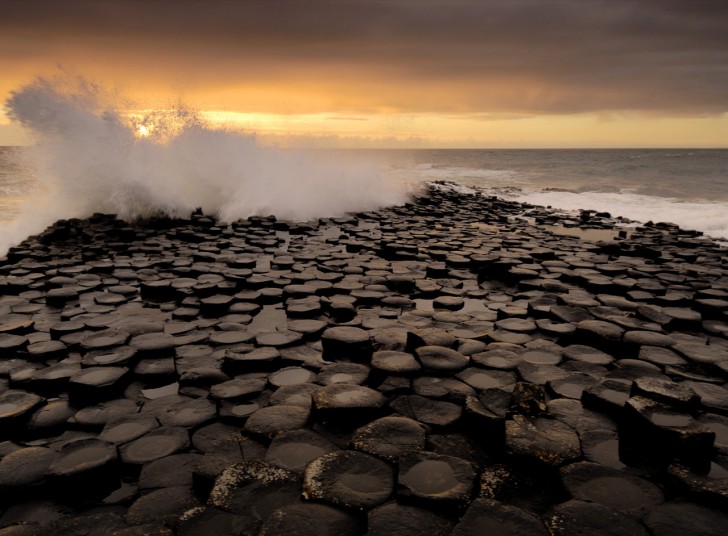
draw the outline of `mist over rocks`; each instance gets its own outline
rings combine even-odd
[[[478,534],[484,531],[563,534],[621,529],[658,534],[720,534],[728,521],[728,259],[725,246],[669,224],[623,227],[625,221],[595,212],[580,217],[437,183],[402,206],[301,223],[260,216],[224,223],[197,211],[188,218],[149,220],[132,224],[109,214],[60,221],[11,249],[0,261],[0,500],[0,534],[85,534],[102,526],[106,534],[380,534]]]

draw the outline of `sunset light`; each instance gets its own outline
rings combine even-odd
[[[0,0],[0,535],[421,536],[534,535],[727,536],[728,527],[728,0]]]
[[[181,103],[216,125],[257,133],[263,139],[289,145],[447,147],[724,147],[728,138],[725,20],[719,13],[727,4],[713,1],[671,2],[488,1],[296,2],[288,1],[184,2],[184,10],[164,1],[130,2],[115,0],[73,3],[76,9],[67,9],[64,2],[38,1],[44,6],[30,17],[23,1],[4,2],[0,26],[0,101],[36,76],[55,76],[60,70],[81,75],[116,94],[122,94],[137,108],[162,109]],[[23,132],[0,112],[0,144],[22,143]]]

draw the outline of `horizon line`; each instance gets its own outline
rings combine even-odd
[[[466,146],[460,147],[443,146],[441,147],[434,146],[428,147],[417,146],[407,147],[385,147],[387,146],[375,147],[340,146],[310,146],[302,145],[298,146],[294,145],[287,146],[283,145],[269,144],[280,149],[331,150],[363,150],[368,151],[381,150],[402,151],[423,150],[458,150],[462,151],[471,150],[547,150],[551,151],[566,150],[728,150],[728,146],[665,146],[635,147],[613,146],[579,146],[557,147],[530,146],[516,147],[491,146],[471,147]],[[17,145],[0,145],[0,148],[16,148],[33,147],[35,144],[21,144]]]

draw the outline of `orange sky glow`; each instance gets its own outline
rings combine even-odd
[[[717,0],[666,0],[604,1],[550,0],[484,1],[294,1],[286,0],[198,1],[90,1],[10,0],[3,3],[0,24],[0,101],[5,102],[13,93],[39,76],[53,77],[63,70],[99,83],[130,113],[152,108],[164,109],[182,102],[215,127],[253,131],[264,141],[285,145],[340,147],[491,147],[495,148],[588,147],[728,147],[728,4]],[[29,143],[29,134],[0,111],[0,146]]]

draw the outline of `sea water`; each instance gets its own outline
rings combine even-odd
[[[186,216],[196,207],[225,221],[270,213],[284,219],[305,220],[400,204],[423,183],[442,180],[479,188],[489,195],[567,210],[590,209],[638,221],[669,222],[719,238],[728,238],[728,150],[667,149],[581,150],[304,150],[280,149],[259,144],[254,133],[218,130],[201,121],[195,113],[181,107],[129,116],[114,99],[82,80],[69,84],[39,79],[14,93],[6,104],[11,116],[31,130],[36,145],[22,148],[0,147],[0,253],[59,219],[89,216],[95,212],[114,213],[127,219],[159,215]]]
[[[716,238],[728,238],[728,149],[574,149],[540,150],[425,150],[381,153],[391,176],[403,181],[424,181],[443,180],[480,188],[491,194],[518,201],[567,210],[591,209],[642,222],[671,222],[687,229],[694,229]]]
[[[441,180],[482,189],[486,194],[566,210],[592,209],[640,222],[671,222],[718,239],[728,239],[728,150],[665,149],[591,150],[398,150],[297,151],[249,147],[247,156],[232,142],[222,150],[231,150],[233,162],[247,170],[244,174],[229,167],[229,163],[213,166],[204,155],[198,166],[211,166],[206,174],[199,168],[190,179],[179,178],[179,188],[188,188],[183,198],[169,192],[176,182],[165,175],[178,168],[167,161],[157,173],[161,184],[155,187],[153,176],[140,183],[138,192],[123,193],[123,188],[134,188],[129,184],[110,184],[104,180],[90,192],[86,203],[70,203],[57,191],[55,202],[46,196],[40,200],[35,189],[39,187],[28,148],[0,147],[0,244],[4,234],[6,247],[60,218],[82,217],[101,210],[132,218],[158,208],[161,212],[181,214],[198,206],[227,220],[270,213],[283,218],[304,219],[337,215],[347,211],[369,210],[406,201],[405,192],[416,190],[418,184]],[[90,175],[79,180],[84,187],[94,182],[94,174],[104,175],[102,159],[88,168],[74,171]],[[19,233],[7,234],[20,217],[26,220]],[[209,195],[204,188],[222,188],[221,195]],[[120,156],[115,154],[109,167],[118,169]],[[200,189],[189,188],[188,181],[201,181]],[[130,170],[126,172],[148,175],[149,169]],[[207,178],[212,174],[225,175],[219,181]],[[180,167],[192,165],[187,154]],[[165,160],[174,158],[174,149],[165,154]],[[356,169],[347,175],[347,161]],[[55,188],[64,188],[65,182],[53,182]],[[230,184],[237,180],[243,183],[239,189]],[[230,133],[219,134],[228,143]],[[83,190],[69,189],[85,197]],[[40,222],[34,228],[26,222]],[[218,164],[225,158],[216,155]],[[148,195],[147,200],[133,198]]]

